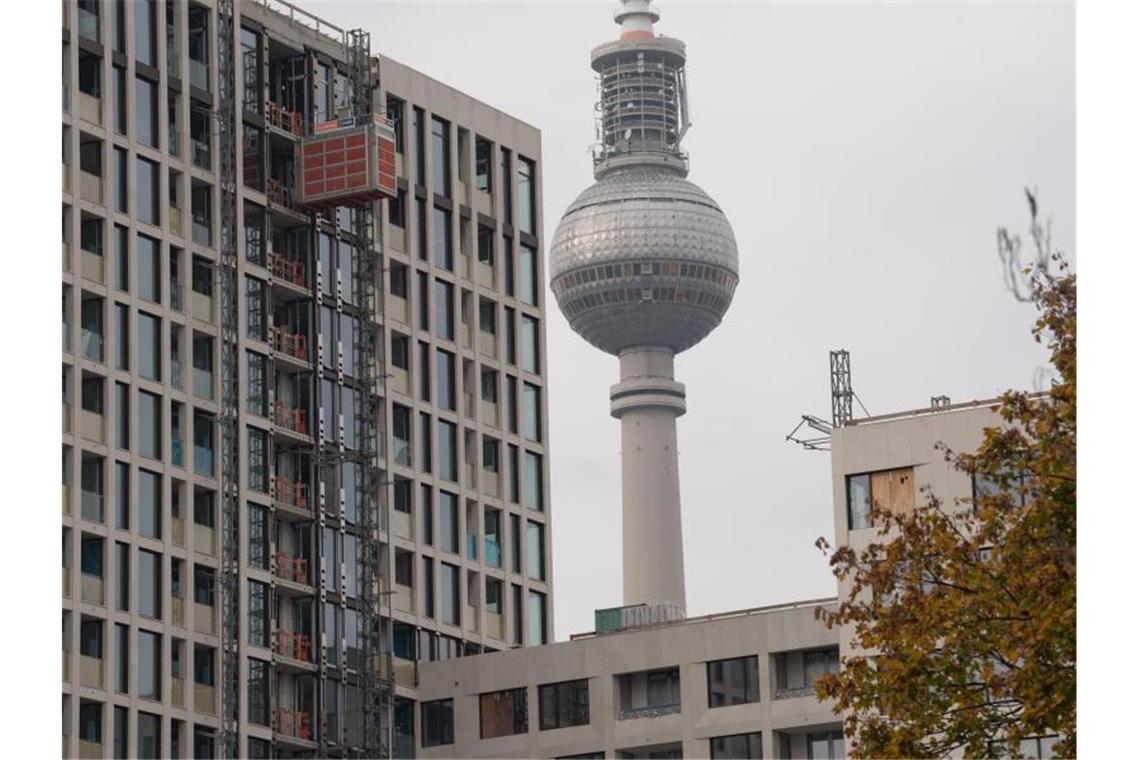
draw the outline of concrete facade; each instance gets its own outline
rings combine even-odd
[[[64,757],[214,757],[220,723],[221,624],[214,592],[221,561],[219,480],[220,314],[216,270],[219,229],[216,6],[214,0],[116,3],[63,0],[62,312],[62,732]],[[396,707],[413,704],[415,661],[545,642],[553,631],[547,425],[541,139],[537,129],[374,52],[381,80],[372,104],[398,131],[398,198],[374,205],[380,359],[383,363],[379,559],[385,587],[383,645],[392,655]],[[292,206],[299,138],[343,107],[346,53],[339,27],[278,0],[238,0],[235,5],[237,207],[239,359],[239,746],[242,756],[306,757],[333,751],[360,730],[354,671],[358,656],[353,475],[326,455],[353,444],[353,297],[351,225],[339,211],[315,220]]]
[[[790,675],[778,676],[780,654],[837,649],[837,635],[813,617],[817,606],[833,607],[834,600],[812,600],[789,605],[730,613],[604,634],[588,634],[570,641],[442,663],[433,663],[421,668],[420,696],[423,701],[451,699],[454,707],[454,745],[425,747],[421,714],[416,752],[423,757],[562,757],[587,755],[613,758],[638,756],[711,757],[711,738],[759,732],[764,757],[805,757],[807,735],[837,731],[840,725],[829,704],[820,703],[808,689],[778,688]],[[757,657],[759,690],[756,701],[710,708],[708,662],[741,657]],[[587,724],[542,730],[539,686],[579,679],[588,680],[589,707]],[[621,675],[676,667],[679,675],[679,705],[638,710],[622,704]],[[526,689],[527,728],[518,734],[492,738],[481,738],[480,694],[521,687]]]

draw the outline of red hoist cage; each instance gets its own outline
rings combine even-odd
[[[337,206],[355,206],[384,197],[396,197],[395,133],[382,116],[373,113],[371,120],[364,123],[353,115],[315,125],[313,136],[303,139],[301,147],[301,177],[297,202],[299,206],[319,210]]]

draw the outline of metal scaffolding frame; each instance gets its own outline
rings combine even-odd
[[[239,758],[240,659],[239,654],[240,607],[238,578],[240,550],[238,537],[240,469],[238,423],[239,386],[238,347],[239,326],[237,272],[237,211],[235,59],[234,0],[217,0],[218,103],[216,113],[218,133],[220,212],[219,274],[221,297],[220,343],[221,355],[220,369],[221,391],[218,420],[221,443],[221,520],[222,524],[221,595],[221,685],[222,711],[220,727],[220,757]]]
[[[830,360],[832,427],[841,427],[849,423],[853,414],[853,393],[851,384],[850,353],[844,349],[829,352]]]

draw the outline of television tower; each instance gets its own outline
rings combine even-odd
[[[598,77],[598,141],[594,154],[594,182],[571,203],[555,232],[550,252],[551,290],[572,328],[595,346],[620,358],[620,381],[610,388],[611,414],[621,421],[623,565],[623,604],[660,606],[665,619],[685,616],[685,592],[677,449],[676,418],[686,411],[684,385],[674,379],[674,356],[699,342],[718,325],[731,302],[738,279],[738,258],[734,235],[724,213],[708,194],[687,179],[689,161],[680,144],[689,125],[686,97],[684,43],[653,33],[659,13],[650,0],[623,0],[614,17],[621,28],[620,38],[593,48],[590,62]]]

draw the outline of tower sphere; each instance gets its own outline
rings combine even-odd
[[[569,206],[554,235],[550,251],[551,288],[571,327],[597,348],[616,355],[629,348],[643,346],[665,347],[677,354],[695,345],[717,326],[731,302],[738,279],[738,257],[734,234],[722,210],[709,195],[670,166],[626,165],[607,170]]]

